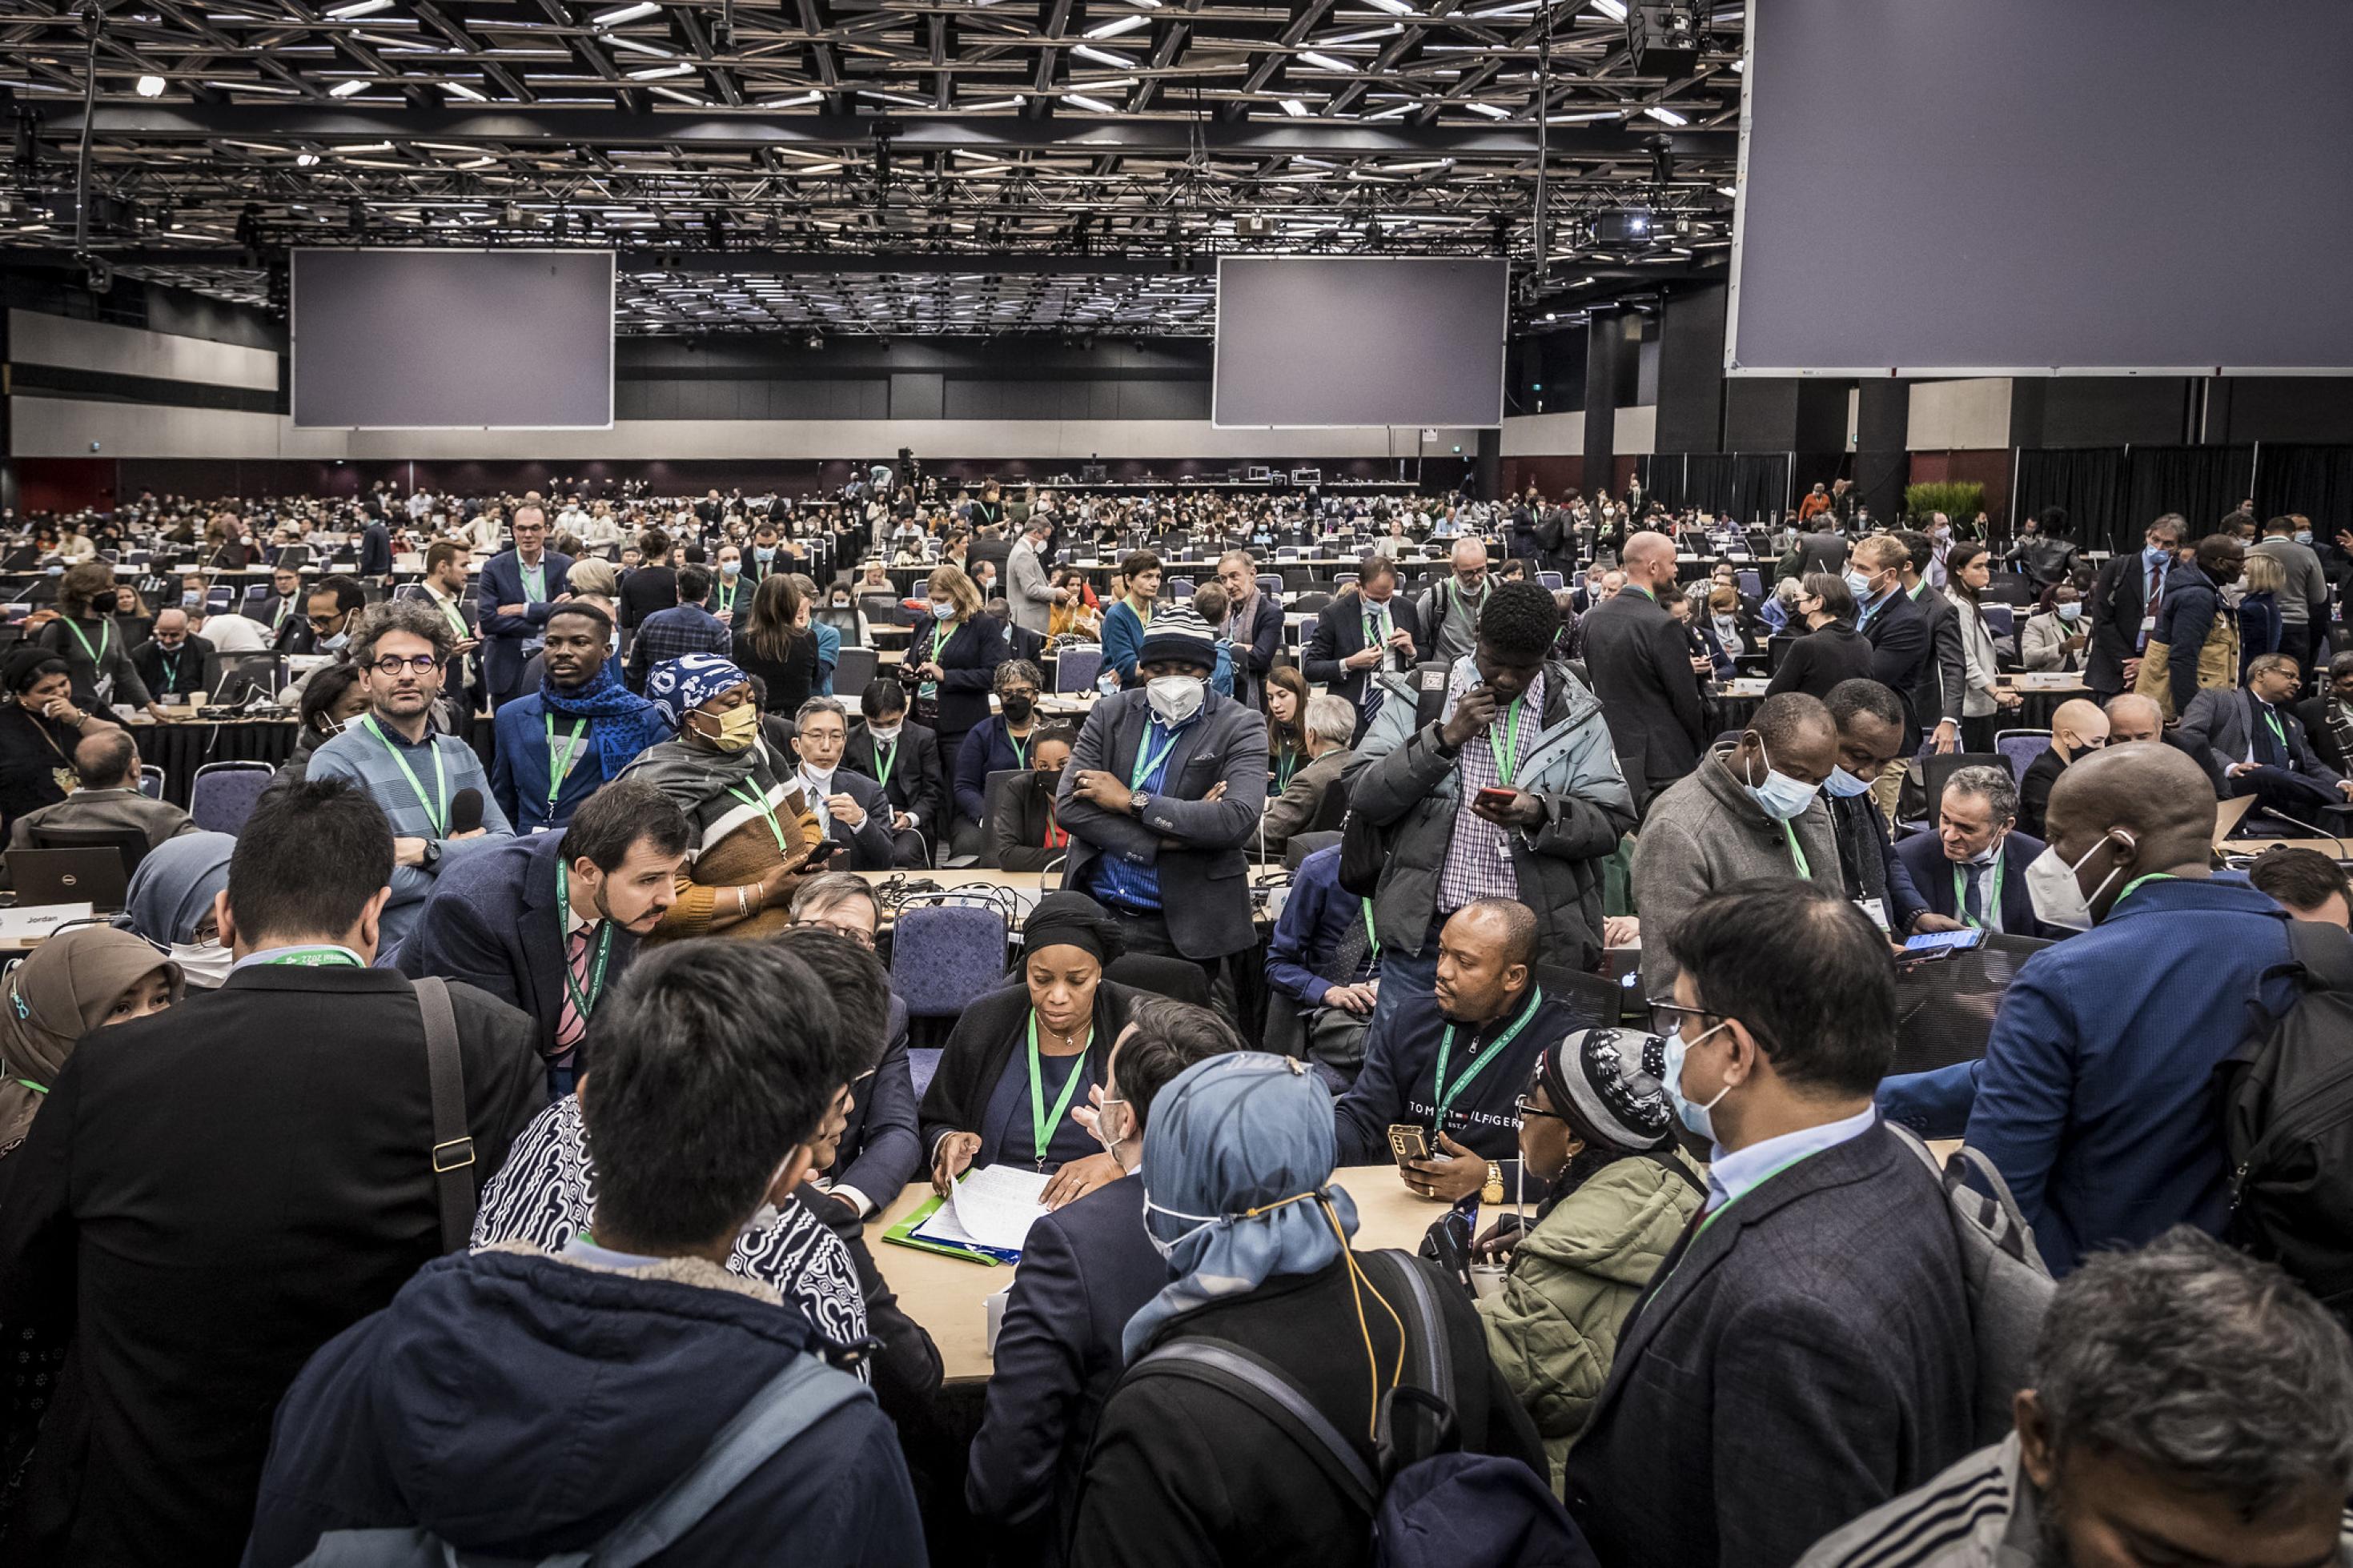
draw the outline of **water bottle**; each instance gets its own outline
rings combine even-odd
[[[1104,697],[1112,696],[1119,689],[1116,673],[1107,668],[1099,674],[1096,685],[1099,693]]]

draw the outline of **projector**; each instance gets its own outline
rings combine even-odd
[[[1274,221],[1271,216],[1257,214],[1244,214],[1236,218],[1236,230],[1238,235],[1244,237],[1270,237],[1275,231]]]
[[[1598,245],[1620,247],[1650,245],[1654,239],[1654,217],[1649,209],[1629,208],[1596,213],[1591,219],[1592,238]]]
[[[1635,75],[1677,79],[1695,74],[1704,34],[1704,17],[1700,5],[1692,0],[1668,4],[1637,4],[1629,5],[1626,17],[1627,39]]]

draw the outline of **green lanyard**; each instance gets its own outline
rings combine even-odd
[[[551,807],[555,804],[560,791],[571,770],[588,722],[585,717],[576,717],[562,753],[557,754],[552,713],[543,713],[550,763],[550,777],[546,799]]]
[[[372,714],[362,721],[392,755],[424,809],[435,837],[446,837],[448,831],[448,795],[443,754],[427,731],[427,742],[433,753],[436,774],[436,795],[428,796],[416,773],[404,754],[382,731]]]
[[[348,951],[333,946],[312,946],[292,949],[284,953],[263,960],[269,965],[290,965],[311,967],[363,967],[359,960]]]
[[[612,942],[612,921],[601,919],[594,963],[591,967],[587,990],[584,995],[568,958],[564,966],[565,988],[579,1018],[586,1024],[600,996]],[[561,946],[569,947],[569,927],[572,911],[568,895],[568,869],[559,854],[557,860],[557,916]]]
[[[1368,647],[1385,647],[1390,630],[1394,626],[1388,605],[1384,602],[1377,607],[1369,605],[1363,612],[1364,632],[1364,645]]]
[[[2281,755],[2284,759],[2288,758],[2289,751],[2286,735],[2274,710],[2266,706],[2263,714],[2264,721],[2274,735]]]
[[[68,617],[64,623],[76,637],[94,667],[100,667],[111,642],[111,621],[101,618],[100,622],[101,631],[97,648],[93,650],[88,638],[75,620]]]
[[[767,802],[764,794],[731,785],[726,789],[729,795],[759,811],[769,826],[780,854],[789,858],[788,842],[776,814]]]
[[[1380,945],[1376,930],[1371,906],[1371,900],[1360,900],[1360,912],[1364,924],[1368,945],[1367,959],[1377,959],[1380,950]]]
[[[185,649],[166,661],[167,657],[159,647],[157,653],[158,667],[163,669],[165,679],[164,684],[166,691],[175,689],[177,681],[177,673],[185,654]]]
[[[434,602],[449,620],[459,639],[463,640],[471,635],[470,629],[465,621],[463,614],[453,600],[444,599],[434,596]]]
[[[38,1094],[46,1096],[49,1091],[48,1088],[32,1080],[20,1078],[15,1080],[24,1087]]]
[[[1006,737],[1010,747],[1015,751],[1017,758],[1017,766],[1026,770],[1029,766],[1027,759],[1027,740],[1015,735],[1008,725],[1006,731]]]
[[[890,744],[887,752],[880,745],[874,746],[879,776],[878,782],[887,785],[894,770],[900,742],[894,739]]]
[[[720,613],[731,613],[737,603],[741,589],[740,578],[733,583],[723,577],[714,592]]]
[[[1991,867],[1991,874],[1984,902],[1989,917],[1984,919],[1971,918],[1966,912],[1966,879],[1964,868],[1957,864],[1953,869],[1954,900],[1957,912],[1966,924],[1977,929],[1991,929],[1991,917],[1999,913],[2005,858],[1997,853]]]
[[[1029,1070],[1029,1090],[1033,1121],[1033,1144],[1037,1166],[1042,1170],[1052,1138],[1071,1103],[1080,1080],[1085,1077],[1083,1061],[1075,1062],[1050,1116],[1045,1110],[1040,1055],[1038,1044],[1037,1015],[1033,1007],[1028,1023],[1028,1052]]]
[[[1298,753],[1287,745],[1278,758],[1276,769],[1275,789],[1278,795],[1285,790],[1296,769]]]
[[[1520,721],[1524,702],[1524,697],[1514,697],[1507,710],[1506,723],[1491,728],[1490,739],[1491,750],[1495,759],[1500,784],[1507,786],[1514,785],[1519,757]]]
[[[1164,764],[1176,744],[1181,731],[1171,731],[1165,743],[1155,751],[1149,750],[1149,726],[1139,746],[1136,760],[1131,774],[1131,790],[1142,789],[1145,780]]]
[[[935,624],[932,644],[931,662],[936,664],[940,662],[945,643],[954,634],[946,623]]]
[[[1532,990],[1530,997],[1518,1018],[1473,1058],[1449,1087],[1446,1075],[1457,1026],[1450,1023],[1442,1033],[1437,1060],[1436,1081],[1434,1091],[1439,1130],[1445,1130],[1451,1104],[1478,1075],[1502,1053],[1528,1024],[1544,1000],[1540,985]]]
[[[1800,846],[1790,823],[1785,820],[1781,824],[1796,871],[1801,879],[1811,880],[1810,863]]]
[[[2137,889],[2145,883],[2163,879],[2174,879],[2171,873],[2153,872],[2140,876],[2128,882],[2110,906],[2111,915]]]
[[[542,603],[546,597],[544,583],[544,564],[543,560],[540,564],[522,568],[519,562],[519,571],[526,604]]]

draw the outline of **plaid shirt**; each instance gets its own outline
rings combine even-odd
[[[641,691],[652,666],[700,651],[724,657],[732,657],[732,637],[727,626],[698,605],[681,605],[649,615],[634,632],[628,665],[629,684]]]
[[[1519,891],[1507,829],[1475,814],[1472,808],[1479,789],[1503,784],[1492,739],[1494,727],[1506,722],[1509,708],[1500,710],[1494,724],[1467,741],[1460,752],[1458,808],[1451,842],[1440,880],[1437,908],[1443,914],[1482,899],[1517,900]],[[1522,698],[1518,753],[1523,759],[1534,746],[1540,729],[1545,693],[1544,677],[1539,671]],[[1480,681],[1474,668],[1466,662],[1454,670],[1440,723],[1450,719],[1460,698]]]

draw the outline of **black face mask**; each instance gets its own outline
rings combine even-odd
[[[117,613],[120,602],[119,594],[111,589],[92,595],[89,603],[90,614],[94,616],[108,616]]]
[[[1016,695],[1000,698],[1000,703],[1005,717],[1012,722],[1020,723],[1028,721],[1034,710],[1034,699]]]

